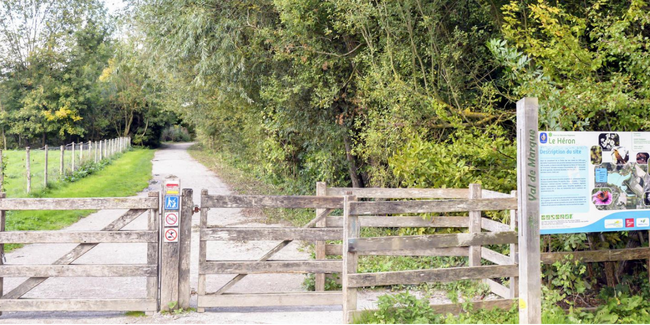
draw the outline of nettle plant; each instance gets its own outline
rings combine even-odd
[[[551,269],[544,273],[543,277],[547,279],[548,283],[553,286],[549,288],[544,287],[544,297],[545,301],[556,304],[562,302],[570,306],[574,306],[576,302],[591,286],[587,280],[585,280],[584,275],[587,266],[579,261],[573,261],[573,256],[568,256],[562,261],[557,261],[551,265]]]

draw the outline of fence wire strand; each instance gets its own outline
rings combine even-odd
[[[59,182],[80,169],[104,160],[112,159],[130,148],[130,138],[126,137],[98,141],[79,143],[71,143],[60,146],[47,146],[47,178],[48,184]],[[2,157],[2,172],[4,176],[0,187],[6,192],[8,197],[20,197],[28,195],[27,154],[29,150],[30,192],[40,191],[46,188],[45,179],[45,168],[46,146],[42,147],[17,150],[0,150]],[[61,170],[61,147],[63,147],[63,170]],[[74,156],[74,167],[73,164],[73,154]]]

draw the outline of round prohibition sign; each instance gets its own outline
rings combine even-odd
[[[165,241],[170,242],[177,242],[178,240],[178,231],[175,229],[167,229],[165,232]]]
[[[165,218],[165,221],[166,225],[173,226],[177,225],[178,219],[178,217],[176,213],[168,213]]]

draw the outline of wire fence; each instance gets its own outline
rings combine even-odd
[[[46,146],[39,148],[26,148],[22,150],[0,150],[0,165],[2,169],[0,176],[0,187],[6,192],[8,197],[17,197],[24,196],[32,192],[45,189],[48,185],[75,174],[79,170],[112,158],[128,150],[131,146],[131,137],[121,137],[112,139],[79,143],[72,143],[60,146]]]

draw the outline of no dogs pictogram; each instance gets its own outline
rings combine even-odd
[[[165,227],[171,227],[178,226],[179,222],[178,214],[174,212],[169,212],[165,214]]]
[[[167,229],[165,232],[164,239],[165,237],[165,242],[178,242],[178,232],[177,230],[172,228],[173,229]]]

